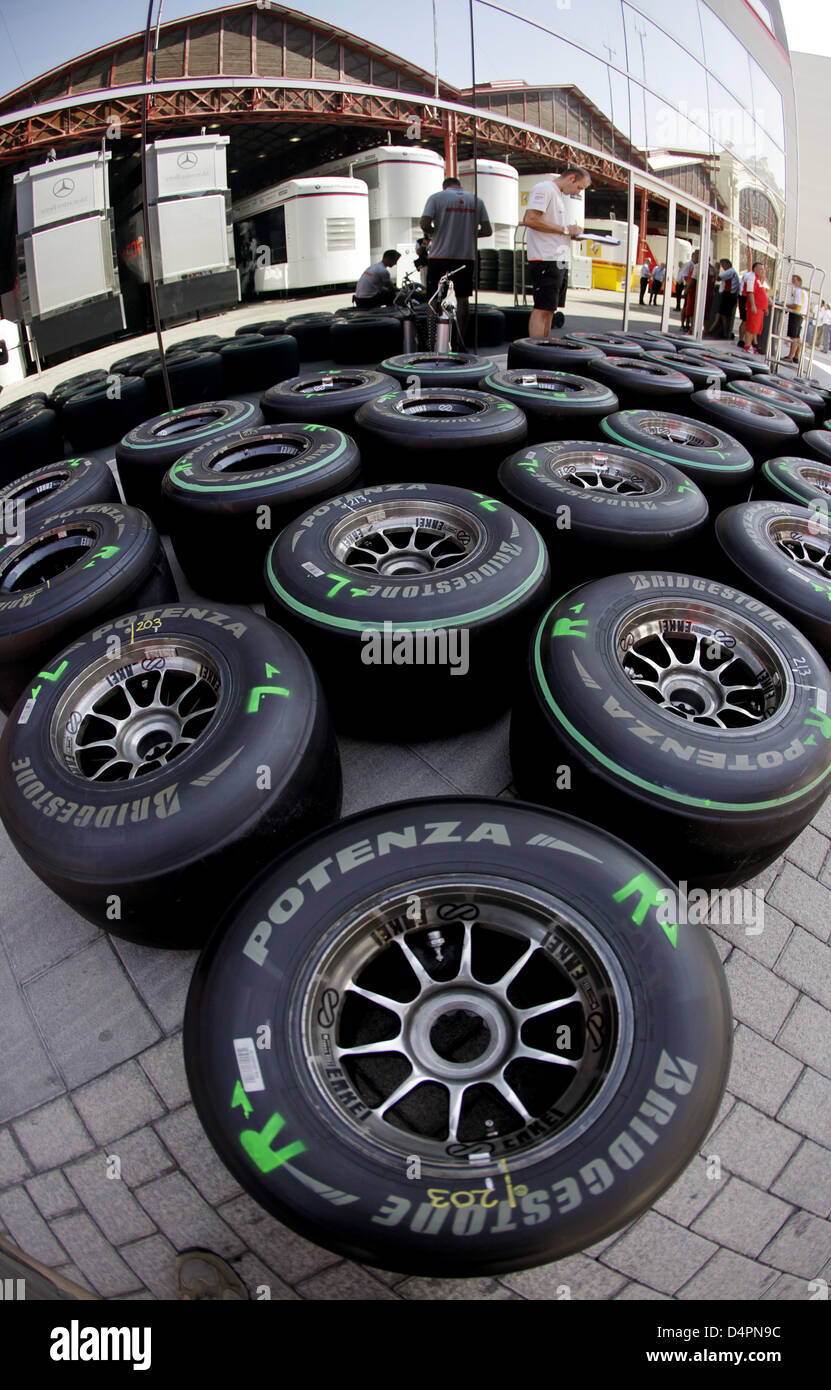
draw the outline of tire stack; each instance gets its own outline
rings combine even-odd
[[[514,294],[514,252],[510,249],[500,249],[497,253],[498,259],[497,290],[503,293]]]
[[[478,249],[477,255],[478,271],[478,289],[480,293],[498,290],[499,268],[499,254],[497,250],[492,248]]]

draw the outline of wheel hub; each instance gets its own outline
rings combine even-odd
[[[336,525],[330,535],[329,544],[336,560],[341,564],[362,572],[390,578],[425,575],[446,570],[469,559],[480,543],[480,530],[473,515],[451,505],[426,502],[417,513],[409,501],[383,503],[352,515]]]
[[[427,1072],[442,1079],[471,1081],[491,1074],[504,1056],[512,1036],[507,1015],[495,1000],[473,990],[442,990],[425,1000],[414,1012],[409,1027],[409,1044],[416,1062]]]

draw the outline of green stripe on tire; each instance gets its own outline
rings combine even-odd
[[[601,420],[601,431],[620,445],[634,449],[673,464],[678,467],[682,465],[691,468],[721,471],[732,471],[738,473],[752,473],[752,464],[749,468],[747,462],[731,465],[724,460],[717,464],[684,458],[678,455],[665,454],[658,450],[629,440],[617,434],[607,422],[608,417]]]
[[[244,416],[232,423],[227,420],[222,420],[211,425],[194,428],[192,433],[179,436],[179,440],[190,440],[208,437],[213,433],[231,428],[242,428],[246,421],[259,407],[251,403],[246,403],[246,412]],[[134,442],[128,433],[124,441],[132,449],[145,449],[156,448],[174,441],[160,437],[155,438],[147,443]],[[189,406],[176,409],[168,414],[180,413]]]
[[[803,505],[811,505],[803,495],[797,492],[779,477],[775,473],[772,467],[770,467],[770,461],[766,461],[762,466],[762,473],[767,476],[776,487],[787,493]],[[791,472],[792,468],[782,465],[782,472]]]
[[[713,810],[748,812],[776,808],[802,798],[827,779],[831,771],[831,766],[805,787],[781,797],[763,801],[734,803],[688,796],[651,782],[626,769],[598,749],[575,728],[554,699],[543,670],[540,651],[542,638],[550,614],[561,600],[557,600],[540,623],[534,639],[534,665],[544,699],[558,723],[564,727],[572,738],[597,762],[614,774],[642,790],[666,800],[687,806]]]
[[[263,479],[244,483],[211,485],[185,481],[179,474],[179,470],[183,470],[190,466],[186,456],[171,467],[170,474],[175,477],[176,483],[182,490],[213,494],[217,492],[235,492],[263,487]],[[345,451],[347,443],[346,436],[339,431],[340,442],[336,449],[324,458],[283,476],[281,481],[290,481],[308,474],[334,461]]]
[[[430,629],[464,625],[487,618],[503,610],[519,599],[534,586],[545,568],[546,554],[541,538],[537,537],[539,550],[532,572],[516,589],[502,599],[468,614],[445,618],[432,618],[417,622],[392,622],[397,631],[425,631]],[[272,550],[267,556],[267,574],[281,600],[296,613],[329,626],[344,630],[361,632],[370,631],[382,631],[385,623],[393,620],[381,618],[369,621],[342,618],[313,608],[297,600],[279,583],[272,566]]]

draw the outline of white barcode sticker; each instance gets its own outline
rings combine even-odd
[[[537,378],[536,374],[526,374],[521,377],[521,385],[537,386]]]
[[[255,1045],[252,1038],[241,1038],[233,1041],[240,1076],[243,1088],[247,1092],[262,1091],[266,1089],[256,1052]]]
[[[30,698],[25,704],[17,721],[18,725],[22,725],[27,723],[35,704],[35,698]]]
[[[319,577],[323,576],[324,572],[310,561],[302,563],[302,568],[315,577]]]

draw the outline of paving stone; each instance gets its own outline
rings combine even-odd
[[[153,1234],[154,1226],[121,1179],[108,1177],[109,1162],[106,1155],[99,1151],[80,1161],[71,1165],[64,1171],[85,1208],[111,1243],[116,1246]]]
[[[307,1241],[272,1218],[246,1194],[220,1206],[219,1213],[237,1233],[247,1248],[257,1254],[289,1284],[296,1285],[299,1280],[306,1278],[337,1262],[339,1257]]]
[[[408,798],[458,795],[459,789],[410,749],[394,744],[372,743],[341,737],[339,741],[343,776],[343,816],[400,799],[402,786],[406,786]]]
[[[811,1299],[813,1291],[810,1286],[810,1282],[806,1280],[801,1280],[787,1274],[780,1277],[777,1281],[762,1297],[762,1301],[807,1301]]]
[[[631,1282],[620,1292],[614,1296],[614,1301],[671,1301],[669,1296],[636,1282]]]
[[[73,1100],[89,1131],[100,1144],[108,1144],[131,1131],[164,1113],[162,1105],[137,1063],[131,1060],[106,1075],[73,1092]]]
[[[529,1270],[500,1275],[500,1282],[526,1299],[559,1301],[576,1300],[606,1300],[622,1289],[626,1281],[620,1274],[581,1254],[576,1254],[565,1259]]]
[[[707,1177],[708,1167],[705,1157],[697,1155],[672,1186],[659,1199],[653,1209],[684,1226],[688,1226],[727,1183],[728,1177],[725,1173],[719,1178]]]
[[[782,1048],[786,1045],[781,1031],[775,1044],[769,1042],[741,1023],[734,1034],[732,1062],[729,1079],[730,1090],[740,1099],[771,1115],[775,1114],[792,1088],[802,1071],[802,1064]]]
[[[736,946],[743,952],[767,966],[773,966],[794,929],[793,921],[765,901],[764,906],[764,916],[762,924],[762,932],[754,935],[748,933],[743,923],[727,923],[712,928],[713,933]]]
[[[297,1285],[297,1291],[303,1298],[311,1300],[353,1301],[399,1301],[398,1295],[371,1276],[366,1270],[347,1260],[320,1272]]]
[[[0,946],[0,1057],[3,1061],[0,1076],[0,1121],[8,1120],[63,1092],[65,1085],[48,1053],[3,949]]]
[[[27,986],[27,994],[32,1011],[53,1056],[59,1058],[63,1074],[70,1088],[79,1086],[132,1056],[157,1038],[160,1031],[137,996],[112,950],[109,941],[102,939],[40,975]]]
[[[777,1044],[827,1077],[831,1077],[831,1017],[828,1010],[811,999],[800,998],[777,1036]]]
[[[776,1195],[822,1217],[831,1217],[831,1152],[822,1148],[810,1140],[806,1140],[777,1179],[772,1190]]]
[[[183,1174],[174,1172],[135,1189],[135,1195],[153,1222],[170,1240],[177,1250],[192,1248],[208,1248],[225,1257],[242,1253],[242,1245],[239,1239],[201,1196]]]
[[[119,1252],[139,1280],[156,1299],[169,1301],[178,1299],[175,1265],[177,1252],[165,1237],[157,1233],[145,1239],[123,1246]]]
[[[740,950],[735,950],[725,968],[735,1017],[765,1037],[773,1039],[797,998],[797,991],[784,981],[780,980],[759,962]]]
[[[464,732],[452,738],[419,742],[408,745],[411,750],[467,795],[496,796],[511,782],[512,774],[508,750],[510,715],[506,713],[498,722],[485,728]]]
[[[831,841],[812,826],[808,826],[791,844],[785,852],[785,858],[811,876],[818,877],[831,847]]]
[[[168,1149],[205,1199],[214,1205],[239,1194],[242,1189],[218,1157],[204,1131],[193,1106],[187,1105],[166,1116],[155,1125],[156,1131]]]
[[[170,951],[151,948],[127,941],[115,940],[113,944],[134,985],[165,1033],[181,1029],[187,992],[198,955],[196,951]]]
[[[800,991],[824,1004],[827,1008],[831,1008],[831,947],[822,942],[800,927],[796,927],[776,965],[776,973],[796,986]]]
[[[684,1285],[715,1252],[718,1247],[708,1240],[654,1212],[647,1212],[626,1235],[604,1254],[603,1263],[664,1293],[671,1294]]]
[[[803,1136],[813,1139],[827,1148],[831,1148],[831,1081],[808,1066],[779,1113],[779,1119],[796,1130]]]
[[[748,881],[744,886],[754,891],[759,890],[766,895],[780,872],[784,859],[780,857]]]
[[[757,1300],[776,1280],[778,1275],[776,1270],[729,1250],[720,1250],[676,1296],[682,1300],[715,1300],[722,1301],[745,1300]]]
[[[798,1147],[801,1138],[784,1125],[773,1120],[742,1102],[737,1102],[728,1117],[708,1139],[703,1153],[720,1158],[723,1170],[730,1174],[745,1178],[763,1188],[768,1188]]]
[[[53,1266],[66,1261],[66,1253],[57,1242],[28,1194],[21,1186],[7,1191],[0,1196],[0,1215],[14,1242],[23,1252],[47,1265]]]
[[[15,1135],[36,1169],[44,1170],[59,1167],[93,1149],[95,1145],[86,1131],[69,1099],[62,1097],[21,1118],[14,1125]]]
[[[819,811],[813,817],[812,824],[816,829],[827,836],[831,837],[831,796],[827,796]]]
[[[179,1033],[157,1044],[139,1056],[138,1061],[169,1109],[175,1109],[191,1099],[185,1071],[182,1048],[182,1035]]]
[[[460,1279],[411,1277],[396,1285],[394,1291],[405,1299],[423,1301],[521,1301],[521,1296],[496,1279],[484,1278]]]
[[[831,1223],[805,1212],[795,1212],[787,1223],[771,1242],[764,1248],[763,1259],[781,1271],[809,1278],[815,1277],[831,1257]]]
[[[736,1099],[729,1091],[725,1091],[705,1143],[709,1144],[711,1137],[717,1130],[722,1122],[733,1109],[736,1103]],[[706,1157],[707,1148],[703,1147],[701,1151]]]
[[[235,1272],[242,1280],[249,1292],[252,1301],[299,1301],[299,1295],[255,1256],[248,1253],[231,1262]],[[267,1300],[263,1293],[258,1293],[258,1290],[268,1290]]]
[[[111,1151],[120,1158],[121,1166],[121,1179],[128,1187],[133,1188],[163,1175],[175,1166],[174,1161],[169,1153],[165,1150],[153,1130],[148,1127],[120,1139],[111,1147]]]
[[[31,1167],[16,1143],[11,1130],[7,1127],[0,1127],[0,1189],[19,1181],[31,1172]]]
[[[0,824],[0,881],[3,885],[3,910],[0,916],[0,937],[8,952],[10,963],[18,981],[23,982],[60,961],[101,936],[100,931],[54,895],[23,861],[12,846],[4,827]]]
[[[48,1220],[77,1208],[78,1204],[77,1196],[60,1171],[54,1171],[31,1179],[25,1183],[26,1189],[44,1218]]]
[[[827,940],[831,931],[831,890],[792,864],[786,862],[770,893],[770,903],[813,934]]]
[[[53,1226],[53,1231],[96,1292],[105,1297],[117,1297],[135,1290],[139,1285],[135,1275],[100,1233],[86,1213],[78,1213],[57,1219]]]
[[[792,1208],[780,1199],[736,1178],[732,1178],[716,1199],[696,1220],[693,1226],[696,1233],[715,1239],[721,1244],[748,1256],[756,1257],[790,1216]]]

